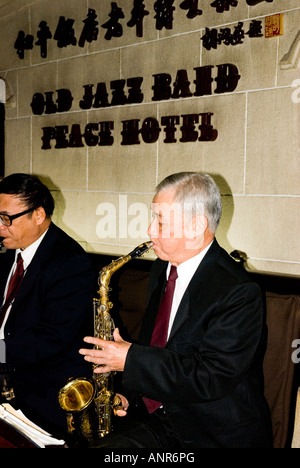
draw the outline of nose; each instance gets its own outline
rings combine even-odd
[[[147,234],[150,238],[151,236],[151,228],[152,222],[151,222],[148,227],[147,232]]]
[[[156,221],[157,220],[153,219],[150,224],[148,228],[147,233],[150,238],[156,237],[157,236],[157,232]]]

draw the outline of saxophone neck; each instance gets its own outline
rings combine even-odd
[[[133,251],[126,255],[122,256],[117,259],[112,261],[109,265],[105,266],[100,272],[99,277],[99,284],[100,288],[98,294],[99,292],[100,297],[106,296],[108,292],[108,287],[112,274],[128,262],[133,259],[139,257],[148,251],[152,247],[153,243],[149,241],[141,244],[134,249]]]
[[[108,293],[109,289],[109,285],[111,277],[115,271],[116,271],[120,268],[132,258],[128,254],[127,256],[121,257],[116,260],[114,260],[108,265],[102,268],[99,274],[99,278],[98,281],[100,288],[98,292],[101,298],[103,295]]]

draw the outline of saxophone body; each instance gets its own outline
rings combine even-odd
[[[114,394],[113,387],[113,372],[100,374],[95,372],[96,365],[93,365],[93,374],[92,378],[82,377],[71,379],[66,384],[59,392],[58,399],[60,407],[66,412],[68,432],[71,436],[91,442],[106,435],[113,430],[112,419],[114,409],[120,406],[120,399]],[[145,242],[126,255],[114,260],[100,271],[98,280],[99,288],[99,298],[93,299],[94,319],[94,336],[103,340],[112,341],[115,325],[110,313],[110,310],[113,306],[109,298],[109,294],[110,290],[109,285],[111,277],[115,271],[119,269],[129,261],[142,255],[148,251],[152,246],[152,242]]]

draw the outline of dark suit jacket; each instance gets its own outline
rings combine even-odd
[[[66,428],[66,416],[59,407],[57,399],[59,389],[72,376],[85,375],[91,372],[91,367],[78,352],[83,343],[83,337],[93,332],[93,319],[92,304],[95,287],[95,276],[93,267],[81,246],[59,228],[52,223],[29,266],[15,300],[5,327],[6,358],[8,363],[16,367],[15,382],[15,392],[18,404],[25,414],[46,429],[52,429],[52,424]],[[15,252],[7,250],[1,263],[0,297],[2,299],[8,274],[14,260]]]
[[[269,412],[263,396],[262,362],[265,346],[265,321],[262,297],[259,287],[249,280],[248,276],[220,246],[214,241],[191,281],[184,295],[176,316],[167,345],[164,349],[149,347],[152,332],[158,307],[165,284],[165,275],[167,263],[158,259],[154,264],[149,283],[149,299],[140,338],[140,344],[133,344],[129,350],[123,376],[123,385],[125,393],[130,399],[136,393],[162,402],[175,431],[180,437],[185,447],[268,447],[271,439]]]

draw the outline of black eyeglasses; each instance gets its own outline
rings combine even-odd
[[[20,217],[33,211],[35,210],[33,209],[29,209],[14,215],[9,215],[1,213],[0,214],[0,221],[4,226],[9,227],[12,225],[12,221],[15,219]]]

